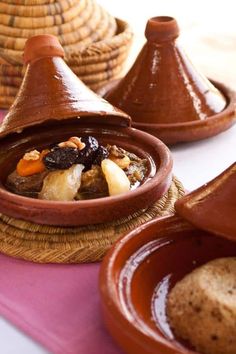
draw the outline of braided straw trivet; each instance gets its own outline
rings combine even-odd
[[[40,263],[79,263],[100,261],[111,246],[121,235],[154,218],[164,216],[173,213],[175,201],[185,194],[182,184],[174,177],[172,185],[166,194],[152,206],[145,210],[140,211],[134,214],[114,222],[104,224],[70,228],[65,228],[34,224],[24,221],[11,218],[0,214],[0,251],[10,256]]]

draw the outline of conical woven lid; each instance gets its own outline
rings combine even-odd
[[[76,117],[96,118],[97,123],[105,120],[107,124],[126,126],[130,125],[130,118],[123,112],[117,109],[103,99],[98,96],[83,84],[81,80],[72,72],[63,59],[64,52],[59,42],[56,37],[48,35],[43,35],[30,38],[26,43],[24,55],[24,60],[27,66],[23,81],[14,103],[11,107],[0,128],[0,137],[1,137],[13,132],[20,132],[24,128],[34,125],[40,124],[50,120],[63,120]]]
[[[215,179],[191,193],[185,196],[175,203],[176,212],[199,228],[230,239],[236,240],[236,162]]]
[[[189,122],[203,120],[223,110],[226,105],[226,100],[219,90],[215,87],[203,76],[197,71],[179,45],[177,39],[179,35],[179,30],[177,22],[172,17],[157,17],[149,20],[145,31],[147,41],[131,69],[118,85],[105,96],[107,100],[131,115],[132,119],[136,122],[160,124],[171,124]]]
[[[6,59],[10,62],[16,62],[21,63],[22,54],[26,40],[34,35],[47,34],[56,35],[66,52],[75,52],[86,47],[92,43],[109,38],[113,37],[117,30],[117,24],[115,18],[108,13],[94,0],[26,0],[7,0],[0,1],[1,14],[0,19],[0,56]]]

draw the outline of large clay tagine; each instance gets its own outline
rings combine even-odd
[[[172,160],[168,148],[159,140],[150,135],[130,127],[130,117],[99,97],[84,85],[69,68],[63,60],[64,51],[55,37],[43,35],[30,38],[26,44],[24,55],[24,60],[27,65],[24,79],[18,94],[0,129],[0,212],[8,216],[42,224],[71,226],[93,224],[111,221],[133,213],[150,205],[166,192],[170,185],[172,177]],[[53,143],[64,141],[74,135],[80,136],[93,135],[102,144],[111,143],[133,152],[148,161],[148,171],[143,184],[135,190],[116,196],[81,201],[65,202],[48,201],[30,198],[11,193],[5,187],[6,178],[15,168],[16,164],[26,151],[34,149],[43,149]]]
[[[118,343],[127,354],[197,354],[188,344],[178,339],[170,328],[166,311],[166,303],[168,295],[173,286],[187,274],[196,268],[214,259],[224,257],[236,257],[236,228],[235,209],[236,191],[235,187],[236,173],[234,164],[217,178],[205,186],[181,199],[176,203],[177,211],[185,217],[187,214],[188,221],[177,215],[151,221],[127,234],[115,244],[104,259],[100,274],[100,288],[104,318],[107,328]],[[209,217],[209,225],[200,218],[202,214],[198,212],[202,203],[203,213]],[[219,227],[219,222],[213,209],[213,201],[215,210],[219,205],[219,211],[223,227]],[[194,227],[197,219],[199,228]],[[221,231],[224,226],[227,233]]]
[[[145,33],[147,41],[130,70],[124,78],[107,85],[100,92],[108,101],[130,114],[133,120],[133,126],[153,134],[168,144],[197,140],[209,137],[227,129],[236,121],[235,112],[236,97],[234,92],[221,83],[214,81],[210,81],[198,72],[186,55],[178,42],[179,30],[178,24],[174,18],[162,16],[152,18],[148,21]]]

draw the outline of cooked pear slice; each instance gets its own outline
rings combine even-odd
[[[124,171],[119,167],[116,163],[109,159],[104,159],[101,164],[102,170],[104,174],[106,181],[108,185],[109,195],[111,196],[118,195],[122,193],[124,193],[130,190],[130,182]]]
[[[73,201],[76,195],[81,183],[81,175],[84,168],[82,164],[73,165],[73,166],[66,170],[60,170],[54,171],[49,173],[44,180],[42,189],[39,195],[40,200],[41,199],[57,201]]]

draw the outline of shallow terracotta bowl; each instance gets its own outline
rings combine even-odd
[[[166,311],[166,300],[170,290],[178,280],[197,267],[209,261],[219,257],[236,256],[236,243],[197,229],[177,216],[173,216],[149,222],[128,234],[115,244],[103,261],[100,276],[100,288],[103,312],[106,325],[113,337],[126,353],[133,354],[184,354],[197,353],[186,343],[182,342],[176,338],[168,323]]]
[[[90,122],[87,116],[84,122],[82,117],[80,120],[62,122],[48,126],[37,126],[25,129],[21,134],[13,134],[1,140],[0,149],[0,212],[8,216],[42,224],[68,226],[84,225],[108,222],[131,214],[138,210],[143,209],[154,203],[159,198],[167,191],[170,185],[172,177],[172,159],[168,148],[159,140],[145,133],[132,128],[120,127],[116,127],[111,125],[97,124]],[[135,190],[129,192],[118,196],[90,200],[67,202],[63,202],[47,201],[24,197],[9,192],[4,186],[7,176],[15,169],[17,162],[27,150],[30,150],[35,148],[40,149],[47,147],[53,143],[63,141],[67,138],[75,135],[79,136],[88,135],[92,135],[96,137],[100,143],[104,144],[108,143],[120,146],[148,160],[148,172],[142,185]]]

